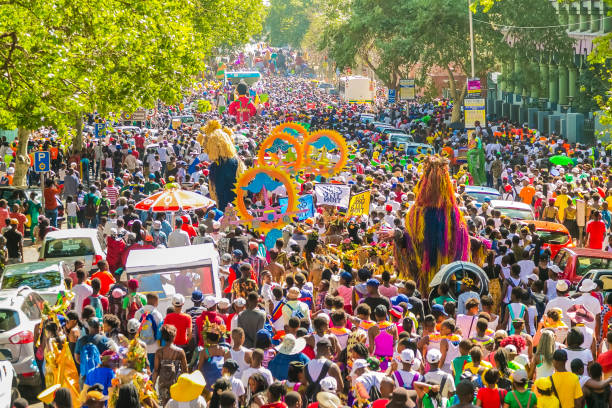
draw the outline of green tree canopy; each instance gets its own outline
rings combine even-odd
[[[295,48],[299,48],[305,35],[309,29],[312,16],[314,11],[313,0],[270,0],[267,16],[265,22],[265,27],[269,37],[269,41],[272,46],[279,47],[290,45]]]

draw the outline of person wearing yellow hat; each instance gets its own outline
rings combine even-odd
[[[170,387],[170,396],[171,398],[165,406],[165,408],[182,408],[186,407],[191,408],[206,408],[206,402],[202,395],[206,382],[202,374],[199,370],[197,370],[191,374],[185,373],[180,375],[176,383]]]

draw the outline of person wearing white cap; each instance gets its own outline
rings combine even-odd
[[[356,391],[361,397],[369,398],[372,392],[372,388],[375,386],[379,393],[382,380],[387,374],[369,370],[369,366],[367,361],[363,359],[356,359],[354,362],[349,376]]]
[[[397,369],[397,364],[394,360],[387,370],[386,374],[392,376],[395,382],[396,386],[408,389],[414,389],[414,381],[422,381],[422,376],[417,371],[413,370],[413,363],[416,355],[412,349],[407,348],[402,350],[399,357],[401,362],[401,369]]]
[[[562,320],[567,327],[571,327],[571,321],[567,314],[567,310],[575,303],[568,295],[569,290],[569,286],[568,281],[564,280],[557,280],[556,287],[557,297],[549,301],[546,305],[545,314],[550,310],[556,308],[560,309],[562,314]]]
[[[427,351],[425,358],[430,367],[429,371],[424,376],[424,381],[430,384],[435,384],[440,385],[440,391],[442,398],[448,399],[455,391],[455,383],[452,375],[444,371],[439,368],[440,361],[442,357],[440,350],[432,348]]]
[[[192,334],[192,321],[190,316],[182,311],[185,301],[184,295],[176,294],[172,298],[172,305],[175,310],[171,313],[167,314],[164,320],[164,324],[169,324],[175,326],[176,330],[176,336],[174,340],[174,344],[180,347],[184,347],[188,344]]]
[[[591,279],[587,278],[582,281],[578,289],[581,294],[579,298],[574,299],[574,303],[584,305],[585,308],[595,316],[594,321],[590,321],[584,322],[585,326],[595,331],[596,337],[599,341],[599,337],[601,322],[601,306],[598,299],[590,293],[597,290],[597,284]]]

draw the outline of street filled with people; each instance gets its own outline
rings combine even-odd
[[[28,169],[28,189],[11,187],[17,159],[16,142],[3,142],[0,210],[2,275],[0,306],[0,332],[21,333],[10,342],[27,348],[26,364],[13,364],[19,380],[38,378],[38,399],[47,405],[62,408],[80,407],[257,408],[424,407],[546,408],[607,407],[612,405],[612,213],[611,146],[598,141],[587,146],[506,119],[476,123],[472,130],[451,123],[453,101],[447,99],[350,103],[309,76],[308,64],[299,52],[266,48],[228,59],[236,71],[260,71],[259,81],[224,81],[213,76],[197,82],[179,106],[159,105],[139,122],[105,124],[94,113],[86,118],[82,149],[75,149],[51,127],[39,129],[30,138],[27,153],[50,152],[50,172]],[[21,317],[4,311],[4,302],[24,296]],[[12,401],[15,408],[29,406],[21,397]],[[29,259],[26,251],[37,250],[40,260]],[[48,274],[60,262],[58,279]],[[31,332],[22,319],[35,320]]]

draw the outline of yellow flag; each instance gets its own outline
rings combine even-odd
[[[349,203],[349,207],[347,213],[347,217],[349,218],[353,216],[369,215],[370,201],[371,195],[370,190],[362,193],[352,196]]]

